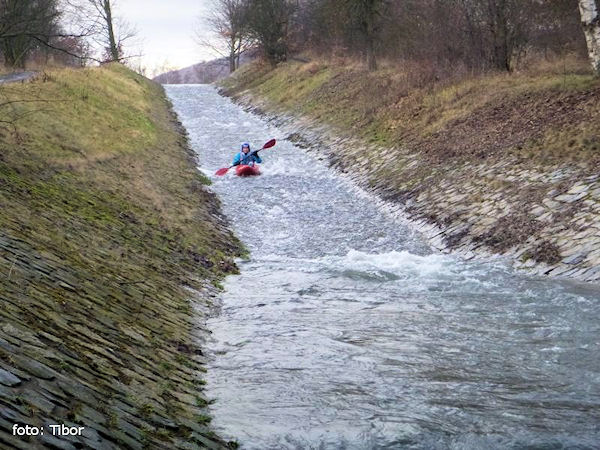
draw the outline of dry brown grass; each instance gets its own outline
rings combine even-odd
[[[427,61],[382,61],[379,71],[367,72],[362,61],[348,58],[327,58],[310,55],[311,61],[305,64],[295,61],[280,65],[272,71],[251,66],[244,69],[232,79],[225,82],[225,86],[232,94],[248,88],[271,101],[274,106],[299,111],[376,143],[394,147],[405,146],[424,154],[434,163],[460,158],[478,158],[501,157],[509,153],[543,165],[549,159],[554,163],[597,160],[600,136],[597,125],[600,101],[599,94],[600,82],[592,76],[584,60],[571,55],[528,62],[528,69],[510,73],[477,73],[460,66],[439,66]]]

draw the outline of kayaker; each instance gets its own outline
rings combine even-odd
[[[254,152],[251,152],[249,143],[243,143],[241,147],[241,151],[235,155],[232,166],[243,165],[247,165],[252,166],[256,163],[262,163],[262,159],[258,155],[258,151]]]

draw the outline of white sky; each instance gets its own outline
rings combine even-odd
[[[199,17],[206,13],[211,4],[211,0],[116,0],[116,14],[134,26],[138,32],[138,38],[143,56],[142,64],[151,73],[167,65],[171,68],[182,68],[199,62],[213,59],[220,56],[207,49],[201,47],[194,41],[194,32],[199,23]]]

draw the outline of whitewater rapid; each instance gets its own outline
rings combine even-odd
[[[395,220],[316,160],[283,138],[280,132],[217,94],[211,85],[167,86],[167,91],[199,157],[200,170],[209,176],[237,233],[251,252],[248,260],[240,261],[241,274],[227,279],[219,311],[208,323],[213,335],[206,393],[215,400],[210,409],[216,431],[247,449],[365,449],[598,448],[600,415],[600,288],[588,285],[531,277],[514,272],[502,262],[464,261],[456,257],[433,252],[409,226]],[[274,136],[279,145],[263,152],[263,176],[253,178],[213,177],[214,170],[228,165],[244,140],[258,147]]]

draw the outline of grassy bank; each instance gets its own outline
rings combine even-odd
[[[202,351],[198,344],[202,334],[193,303],[207,305],[210,290],[225,274],[236,270],[231,258],[242,250],[220,215],[218,200],[204,189],[208,181],[197,170],[186,140],[173,117],[161,87],[118,65],[92,69],[48,71],[29,83],[0,87],[3,106],[0,110],[0,282],[2,307],[0,311],[0,405],[0,443],[26,448],[51,442],[56,437],[31,438],[28,442],[12,437],[12,423],[35,424],[70,422],[87,427],[81,442],[96,448],[101,440],[107,448],[155,446],[177,447],[192,444],[219,445],[208,428],[202,386]],[[198,297],[189,288],[203,292]]]
[[[274,107],[312,117],[377,144],[396,147],[407,147],[426,156],[429,164],[460,162],[466,157],[482,159],[504,157],[509,154],[543,163],[558,162],[593,164],[600,162],[600,137],[597,125],[600,121],[600,82],[585,70],[567,70],[556,66],[530,73],[511,74],[503,73],[469,76],[441,81],[399,67],[391,67],[374,72],[367,72],[358,65],[336,65],[319,59],[308,63],[293,61],[278,66],[276,70],[257,64],[246,66],[223,83],[226,94],[233,96],[247,90],[269,101]]]
[[[439,80],[415,68],[409,70],[401,65],[368,72],[356,64],[313,59],[309,62],[291,61],[272,68],[258,64],[246,66],[221,83],[223,92],[243,103],[276,118],[290,134],[290,139],[324,153],[336,169],[351,172],[359,183],[379,194],[383,199],[404,204],[406,212],[437,240],[440,248],[458,249],[471,254],[474,250],[511,255],[518,264],[548,274],[591,280],[600,279],[600,210],[600,126],[600,81],[577,64],[550,64],[531,72],[513,73],[464,74]]]

